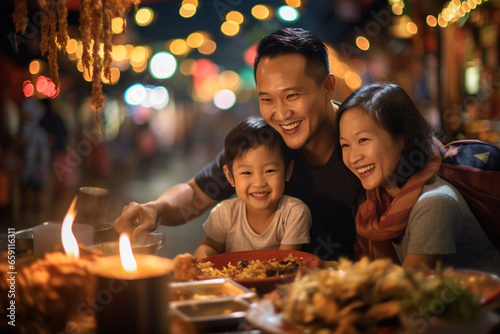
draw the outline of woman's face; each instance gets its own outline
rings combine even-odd
[[[368,190],[372,190],[382,186],[392,197],[396,196],[400,189],[396,185],[395,180],[393,176],[398,166],[399,161],[399,157],[404,147],[403,137],[395,138],[387,131],[377,124],[373,118],[366,113],[363,109],[357,107],[349,109],[342,114],[339,125],[340,143],[342,150],[343,163],[359,178],[364,188]]]

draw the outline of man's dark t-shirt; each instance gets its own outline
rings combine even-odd
[[[294,169],[290,181],[286,182],[285,194],[299,198],[309,206],[312,216],[312,227],[310,232],[311,243],[303,246],[303,250],[316,255],[322,260],[336,260],[340,257],[353,257],[353,250],[355,238],[354,205],[361,189],[360,183],[349,177],[347,169],[343,165],[343,163],[334,152],[325,166],[319,167],[312,167],[308,166],[300,151],[292,151],[292,157],[294,161]],[[229,198],[235,193],[223,173],[224,155],[223,150],[215,160],[208,164],[195,176],[195,180],[198,185],[210,198],[219,201]]]

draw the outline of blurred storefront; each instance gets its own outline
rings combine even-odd
[[[475,0],[463,1],[433,2],[425,1],[413,1],[412,21],[417,24],[419,32],[412,39],[414,56],[420,55],[425,64],[424,73],[428,92],[434,92],[429,94],[430,110],[439,110],[440,127],[447,139],[464,138],[475,138],[500,146],[500,81],[499,60],[500,2]]]

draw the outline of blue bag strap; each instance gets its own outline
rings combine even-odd
[[[492,144],[476,140],[457,140],[439,148],[443,157],[443,163],[447,163],[453,165],[457,165],[466,166],[483,170],[500,171],[500,148]]]

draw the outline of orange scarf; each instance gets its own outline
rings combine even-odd
[[[402,235],[407,227],[409,215],[413,207],[420,196],[424,185],[434,176],[438,173],[442,159],[438,149],[436,149],[433,155],[429,157],[425,165],[418,171],[411,176],[403,186],[397,196],[393,199],[384,189],[380,187],[374,190],[366,190],[366,199],[359,207],[356,217],[356,223],[358,242],[363,255],[368,256],[371,260],[379,258],[390,258],[396,263],[400,263],[392,242],[396,238]]]

